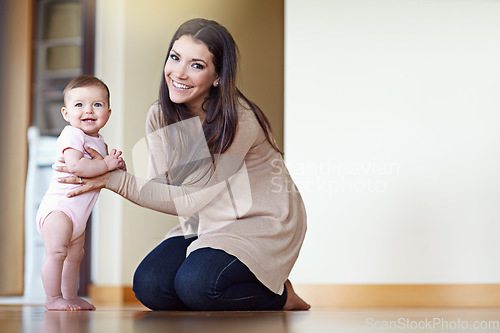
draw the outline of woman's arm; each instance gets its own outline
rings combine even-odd
[[[198,169],[179,186],[168,185],[164,175],[164,170],[157,170],[157,177],[149,180],[139,178],[127,173],[117,170],[112,172],[106,187],[138,205],[169,214],[183,216],[190,216],[198,212],[224,190],[228,190],[228,180],[237,174],[240,182],[243,178],[248,182],[244,160],[249,150],[255,143],[259,134],[262,130],[255,116],[250,111],[240,118],[233,142],[229,149],[219,157],[215,171],[211,169],[211,159],[208,157],[208,163]],[[161,147],[163,142],[155,142],[155,140],[161,141],[163,136],[158,133],[166,133],[165,129],[155,129],[153,125],[148,132],[149,147]],[[166,153],[158,149],[153,152],[164,157]],[[186,128],[192,128],[188,124]]]
[[[197,175],[193,177],[196,181],[185,183],[179,186],[168,185],[163,172],[159,172],[159,177],[147,180],[136,177],[121,170],[115,170],[102,176],[83,180],[83,186],[69,194],[71,197],[91,190],[105,187],[115,192],[129,200],[143,207],[174,215],[185,216],[191,216],[200,210],[208,204],[227,187],[228,180],[236,174],[248,179],[243,163],[246,155],[255,142],[259,133],[262,129],[253,115],[240,119],[233,143],[227,151],[220,156],[215,172],[206,172],[206,170],[199,170]],[[60,182],[78,183],[78,179],[70,179],[66,178]],[[87,149],[90,155],[94,156],[89,149]],[[162,138],[158,134],[157,138]]]
[[[67,197],[71,197],[76,196],[83,193],[104,188],[108,181],[110,173],[106,171],[105,173],[94,177],[81,179],[80,177],[62,177],[57,179],[59,183],[76,184],[80,184],[82,185],[75,190],[67,194]],[[90,156],[92,158],[86,160],[92,161],[96,161],[103,160],[103,157],[95,150],[85,145],[84,148]],[[56,166],[54,167],[56,171],[67,173],[70,173],[68,167],[64,158],[60,158],[59,162],[66,164],[62,166]]]
[[[214,177],[209,177],[213,180],[205,182],[205,186],[199,184],[188,186],[189,185],[176,186],[168,185],[164,177],[148,180],[142,179],[118,169],[96,177],[86,178],[82,179],[82,186],[68,193],[68,197],[76,196],[89,191],[107,188],[119,194],[129,200],[143,207],[166,213],[173,215],[186,216],[191,216],[207,204],[219,193],[227,187],[225,181],[216,182]],[[63,177],[58,179],[59,183],[80,184],[80,177]],[[102,159],[102,156],[96,151],[86,146],[86,150],[93,159]],[[67,166],[60,166],[55,169],[62,172],[68,172]],[[65,162],[63,159],[59,162]]]

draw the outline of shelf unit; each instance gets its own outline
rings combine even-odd
[[[38,127],[42,135],[50,135],[57,136],[66,124],[61,115],[60,110],[63,104],[62,93],[64,88],[73,77],[82,74],[93,74],[94,48],[95,0],[37,0],[36,5],[36,14],[34,50],[33,102],[32,125]]]

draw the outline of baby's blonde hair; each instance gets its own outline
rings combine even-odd
[[[71,80],[65,88],[63,94],[64,105],[66,105],[66,96],[67,92],[73,89],[83,87],[94,86],[103,88],[106,92],[108,97],[107,99],[108,107],[110,106],[110,94],[109,90],[107,86],[104,82],[97,78],[91,75],[80,75]]]

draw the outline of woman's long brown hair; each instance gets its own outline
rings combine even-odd
[[[212,86],[209,91],[209,95],[202,106],[206,113],[203,129],[206,142],[211,155],[212,163],[216,163],[217,157],[225,152],[231,145],[234,139],[238,123],[238,110],[239,99],[244,100],[252,110],[264,131],[266,138],[275,150],[282,154],[272,135],[270,123],[262,111],[252,102],[246,98],[236,86],[236,78],[238,59],[238,50],[234,40],[226,28],[214,21],[199,18],[187,21],[180,26],[171,40],[164,65],[167,61],[174,43],[182,36],[187,35],[205,44],[213,56],[212,60],[215,66],[215,70],[219,77],[219,87]],[[184,104],[178,104],[170,101],[169,92],[164,75],[162,75],[159,93],[159,104],[163,113],[166,126],[188,119],[194,116]],[[180,138],[177,142],[187,144],[189,140]]]

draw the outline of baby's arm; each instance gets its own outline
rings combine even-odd
[[[84,157],[83,153],[75,149],[69,148],[63,152],[65,162],[69,172],[80,177],[94,177],[119,168],[123,169],[125,166],[124,160],[119,156],[123,153],[112,148],[112,152],[103,159],[89,159]]]

